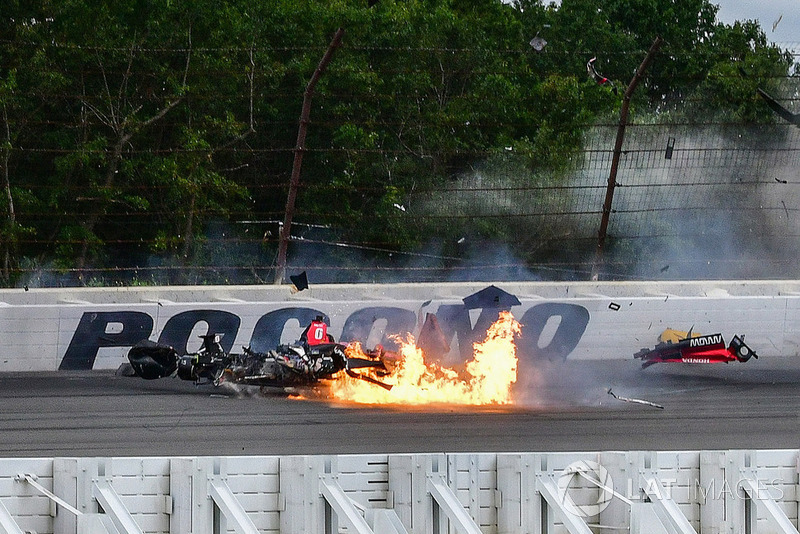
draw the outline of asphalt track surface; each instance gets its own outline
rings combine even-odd
[[[0,375],[0,457],[184,456],[450,452],[503,452],[633,450],[678,450],[800,447],[800,359],[779,358],[770,362],[763,358],[743,364],[697,365],[675,364],[657,365],[642,371],[637,361],[546,364],[525,372],[516,390],[519,401],[512,407],[468,408],[453,406],[362,406],[230,390],[193,384],[170,378],[152,381],[114,375],[111,371],[20,373]],[[616,395],[660,404],[664,409],[614,398],[607,393],[610,387]]]

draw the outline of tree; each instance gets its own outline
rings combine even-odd
[[[472,187],[489,167],[498,168],[490,183],[519,204],[546,207],[556,202],[552,188],[569,182],[569,168],[584,149],[585,132],[599,120],[614,120],[622,90],[656,35],[666,40],[633,102],[635,114],[656,120],[709,118],[750,123],[772,120],[755,94],[755,87],[770,87],[791,68],[791,56],[769,44],[756,23],[724,25],[715,21],[716,7],[707,0],[562,1],[559,6],[538,0],[518,0],[512,5],[496,0],[382,0],[370,8],[365,0],[233,0],[228,2],[144,0],[100,5],[79,0],[11,0],[0,18],[0,174],[3,186],[2,269],[5,284],[22,265],[55,266],[90,283],[90,268],[166,267],[180,272],[217,263],[264,265],[275,251],[274,223],[237,224],[282,219],[304,87],[337,27],[346,28],[344,43],[316,89],[308,132],[297,215],[298,221],[325,227],[307,231],[309,238],[381,251],[417,252],[429,241],[451,241],[463,233],[506,242],[522,256],[531,250],[561,253],[538,242],[521,218],[469,220],[462,214],[433,212],[432,201],[459,206],[481,187]],[[326,264],[363,261],[363,257],[332,246],[314,260]],[[590,58],[614,86],[596,84],[586,73]],[[544,49],[534,50],[528,43],[536,34],[548,40]],[[233,241],[242,244],[235,254],[214,255]],[[465,199],[449,200],[460,186]],[[203,281],[194,275],[179,281]]]

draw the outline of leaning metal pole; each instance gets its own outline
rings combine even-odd
[[[308,83],[305,90],[297,137],[296,146],[294,150],[294,159],[285,209],[285,217],[279,233],[279,244],[274,282],[277,286],[282,283],[286,273],[287,251],[291,233],[291,227],[299,184],[303,155],[305,148],[305,138],[310,117],[311,103],[315,87],[319,79],[326,69],[332,58],[334,51],[340,45],[344,31],[343,27],[339,28],[320,62]]]
[[[642,77],[662,43],[661,37],[656,37],[647,54],[635,73],[624,94],[620,115],[619,124],[613,154],[610,173],[608,180],[597,244],[596,252],[591,274],[591,281],[597,281],[599,277],[599,269],[603,259],[604,245],[612,206],[617,174],[620,160],[627,122],[631,97]]]

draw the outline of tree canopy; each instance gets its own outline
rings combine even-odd
[[[453,231],[430,218],[401,219],[399,215],[419,193],[445,189],[463,173],[490,160],[507,163],[511,153],[525,183],[557,184],[584,142],[584,134],[598,119],[614,117],[629,79],[657,35],[666,41],[633,105],[651,114],[710,115],[743,122],[770,121],[756,95],[756,87],[770,87],[792,71],[792,56],[768,42],[756,23],[720,24],[709,0],[563,0],[559,6],[535,0],[381,0],[371,7],[366,0],[190,0],[134,0],[115,2],[76,0],[8,0],[0,16],[0,138],[2,284],[19,286],[40,268],[63,274],[60,283],[215,283],[265,280],[277,247],[276,222],[283,218],[304,89],[337,28],[345,29],[344,41],[315,90],[302,171],[303,181],[295,219],[361,248],[413,252],[433,236]],[[502,224],[464,219],[463,224],[484,237],[514,241]],[[586,73],[589,58],[613,84],[598,85]],[[548,43],[538,52],[528,43],[537,35]],[[343,259],[323,256],[317,261],[334,265]]]

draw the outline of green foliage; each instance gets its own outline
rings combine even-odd
[[[156,0],[102,3],[79,0],[11,0],[0,17],[0,96],[2,144],[18,221],[3,221],[2,236],[17,236],[16,265],[56,264],[66,270],[109,267],[221,265],[269,265],[276,246],[274,228],[235,225],[238,220],[282,220],[304,91],[337,28],[345,28],[344,40],[314,90],[295,221],[329,226],[332,239],[412,253],[432,237],[447,240],[465,232],[514,244],[522,229],[490,219],[439,227],[422,218],[438,192],[489,164],[499,169],[493,179],[505,185],[561,183],[582,147],[585,132],[599,118],[615,118],[630,77],[657,35],[666,41],[633,100],[633,113],[703,115],[750,123],[772,120],[755,93],[757,87],[770,88],[791,69],[791,56],[768,43],[762,30],[752,22],[726,26],[715,21],[717,7],[706,0],[563,0],[559,6],[538,0],[517,0],[512,6],[497,0],[382,0],[369,9],[366,0],[234,0],[229,2]],[[590,57],[614,85],[600,86],[588,78],[585,67]],[[196,282],[229,279],[226,273],[191,275]],[[159,274],[129,277],[137,284],[165,280]],[[549,42],[539,53],[527,44],[537,34]],[[224,252],[234,242],[248,244],[231,255]],[[361,259],[349,254],[341,261],[356,263]],[[519,249],[534,245],[521,238]]]

